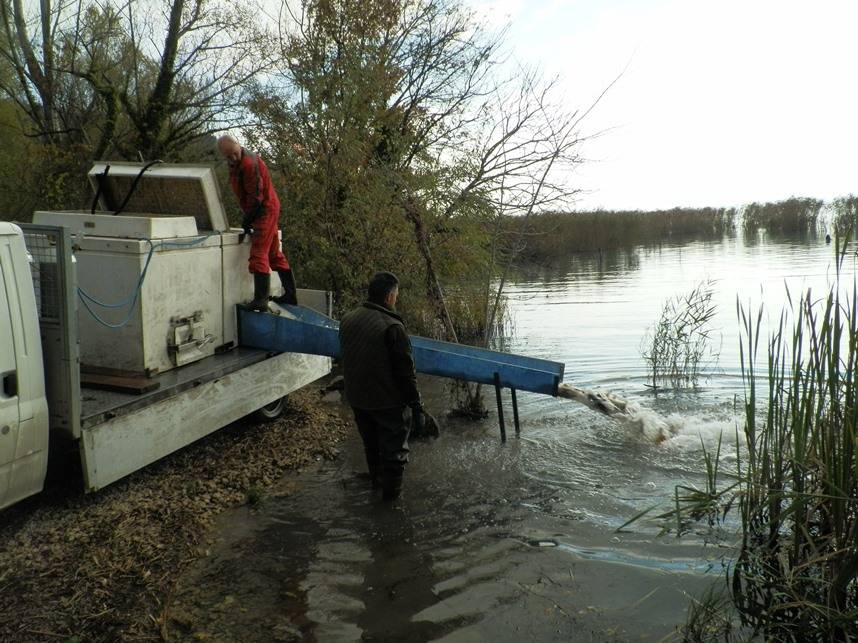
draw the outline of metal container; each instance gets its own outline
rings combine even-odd
[[[84,370],[122,375],[151,376],[214,354],[217,348],[237,345],[235,305],[252,297],[252,281],[247,269],[249,243],[239,243],[239,230],[229,230],[213,170],[206,166],[156,165],[139,174],[144,164],[113,163],[105,176],[106,163],[98,163],[88,174],[99,195],[97,201],[108,212],[36,212],[33,223],[64,226],[71,229],[76,246],[81,363]],[[126,206],[118,216],[111,213],[124,202]]]

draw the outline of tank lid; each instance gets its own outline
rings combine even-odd
[[[127,199],[122,212],[137,215],[192,217],[196,220],[198,230],[223,232],[230,229],[213,168],[207,165],[158,163],[146,167],[146,163],[118,161],[112,162],[95,162],[88,175],[93,191],[98,194],[98,207],[104,212],[116,212]]]

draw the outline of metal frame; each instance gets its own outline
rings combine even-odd
[[[57,315],[45,316],[41,305],[39,317],[50,419],[50,428],[61,432],[74,439],[80,437],[81,425],[80,361],[77,310],[77,282],[73,256],[73,243],[70,231],[64,227],[32,224],[20,224],[28,250],[32,254],[34,237],[44,236],[54,248],[55,254],[57,299],[53,303]],[[38,293],[42,294],[40,283]]]

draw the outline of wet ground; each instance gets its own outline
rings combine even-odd
[[[492,422],[476,425],[444,424],[440,440],[414,443],[403,496],[395,505],[384,504],[360,475],[365,466],[357,433],[343,444],[340,458],[287,478],[254,508],[244,507],[223,514],[210,555],[195,564],[180,581],[171,609],[171,637],[232,641],[304,640],[311,641],[524,641],[656,641],[671,636],[684,620],[690,594],[696,594],[719,576],[717,569],[709,571],[701,548],[649,533],[616,533],[574,511],[567,489],[546,484],[522,471],[523,455],[533,444],[522,438],[500,445]]]

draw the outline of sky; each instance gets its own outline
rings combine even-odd
[[[681,206],[737,206],[754,201],[775,201],[798,195],[826,199],[858,192],[858,52],[855,48],[855,30],[858,25],[858,0],[715,0],[470,0],[480,19],[499,28],[508,25],[508,44],[517,62],[538,66],[546,75],[559,77],[565,104],[571,109],[586,109],[615,78],[621,76],[581,125],[584,134],[602,133],[587,142],[581,151],[587,160],[573,175],[574,186],[583,190],[576,208],[653,209]]]

